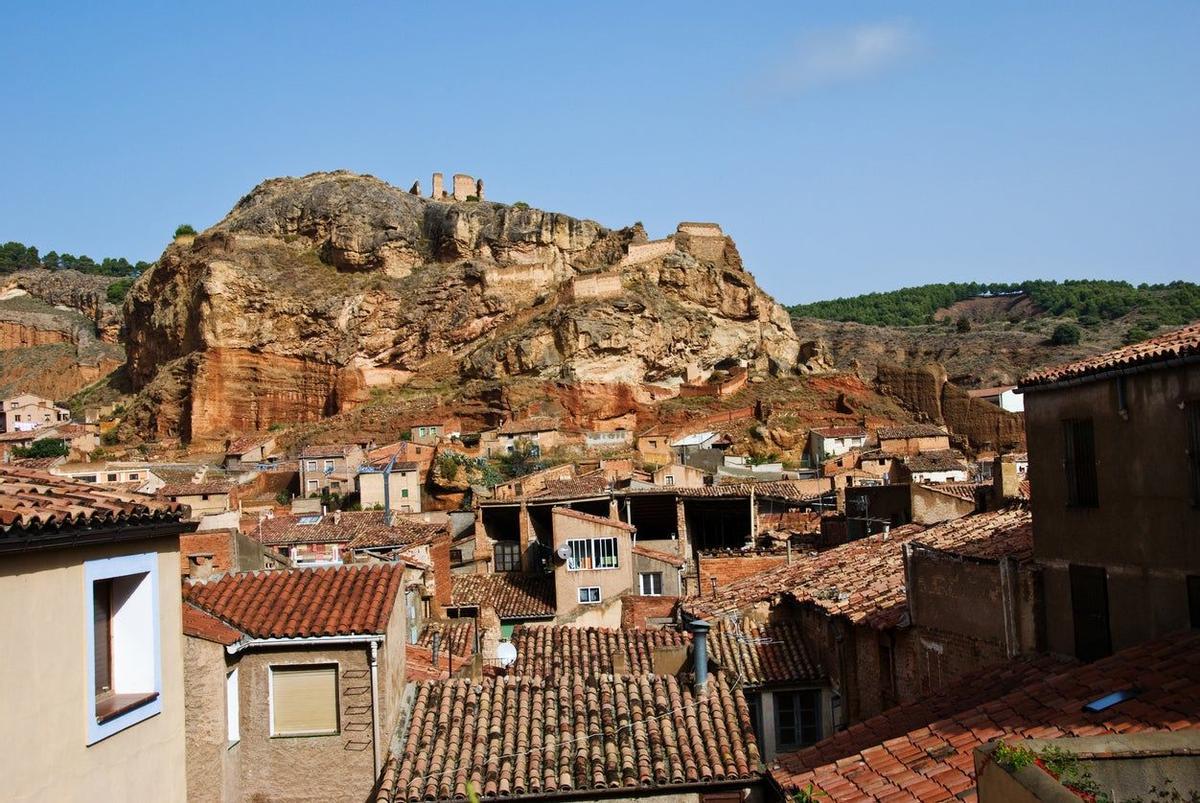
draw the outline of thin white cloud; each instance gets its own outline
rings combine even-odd
[[[919,45],[919,37],[908,25],[901,23],[877,23],[811,33],[801,37],[790,55],[776,64],[769,74],[767,83],[777,92],[795,94],[832,85],[861,81],[882,73],[904,61],[916,51]]]

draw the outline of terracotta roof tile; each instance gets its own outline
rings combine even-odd
[[[121,491],[40,471],[7,465],[0,465],[0,547],[8,540],[48,538],[58,534],[80,529],[177,521],[182,517],[185,507],[175,502],[168,502],[143,494]]]
[[[730,584],[714,598],[695,597],[684,602],[685,609],[703,615],[739,610],[782,595],[823,608],[830,616],[843,616],[852,622],[882,628],[898,626],[907,611],[902,545],[911,542],[953,553],[988,558],[1010,555],[1026,559],[1032,552],[1032,528],[1029,510],[1006,509],[968,516],[925,529],[915,524],[893,529],[887,537],[877,535],[853,541],[822,552],[800,556],[788,564]]]
[[[570,479],[554,479],[546,481],[544,487],[526,496],[530,500],[546,500],[569,499],[607,494],[611,489],[612,485],[602,468]]]
[[[745,697],[716,678],[711,679],[708,693],[697,699],[691,687],[673,676],[639,675],[566,676],[553,679],[527,676],[433,681],[419,684],[409,723],[401,738],[394,789],[396,801],[441,800],[465,796],[469,780],[481,797],[514,798],[557,792],[603,790],[625,787],[638,791],[713,780],[757,780],[759,757]]]
[[[645,629],[619,629],[567,626],[519,626],[514,629],[511,640],[517,651],[517,660],[509,669],[510,675],[530,675],[542,677],[555,677],[571,674],[589,676],[614,673],[614,655],[624,656],[624,672],[636,674],[653,671],[652,654],[655,649],[689,646],[691,642],[690,635],[678,631]]]
[[[376,563],[367,565],[264,571],[230,574],[206,581],[189,581],[184,584],[184,596],[186,601],[254,638],[304,638],[322,636],[376,634],[385,632],[400,586],[404,570],[403,564]]]
[[[931,424],[912,424],[903,426],[881,427],[877,429],[876,434],[879,439],[909,439],[914,438],[948,436],[946,430]]]
[[[631,532],[636,532],[636,527],[620,520],[589,514],[566,507],[561,507],[557,506],[552,509],[553,513],[586,522],[604,525]]]
[[[821,495],[800,490],[809,484],[802,480],[777,480],[775,481],[741,481],[707,486],[680,488],[673,489],[679,496],[700,497],[749,497],[752,491],[756,497],[775,498],[788,501],[806,501],[814,499]]]
[[[860,427],[846,426],[832,426],[828,427],[813,428],[811,432],[825,438],[865,438],[867,434],[865,429]]]
[[[182,607],[182,629],[184,634],[224,645],[231,645],[240,640],[244,634],[201,609],[186,603]]]
[[[452,606],[492,607],[500,619],[551,617],[556,614],[554,580],[549,576],[531,577],[507,573],[491,574],[452,574]]]
[[[776,757],[780,768],[772,774],[788,789],[811,783],[834,801],[867,801],[906,790],[920,793],[922,800],[948,800],[974,789],[972,750],[993,739],[1097,735],[1105,733],[1200,729],[1200,633],[1185,632],[1128,649],[1092,664],[1063,666],[1048,658],[1027,659],[965,677],[930,698],[890,710],[804,750]],[[1115,691],[1132,688],[1141,689],[1133,698],[1096,713],[1083,712],[1084,704]]]
[[[944,471],[963,470],[967,469],[964,456],[956,450],[943,450],[937,451],[922,452],[914,455],[907,455],[899,458],[901,463],[911,471]]]
[[[938,484],[921,485],[924,489],[951,496],[968,501],[975,501],[978,490],[988,487],[984,484],[969,482],[947,482]]]
[[[300,458],[339,457],[345,457],[357,447],[351,444],[325,444],[323,445],[311,445],[304,447],[300,453]]]
[[[426,542],[445,530],[445,525],[415,522],[398,515],[393,517],[392,525],[387,525],[384,512],[377,511],[346,511],[324,514],[288,514],[266,519],[251,532],[262,544],[274,546],[319,543],[342,543],[353,549],[392,546],[412,546]]]
[[[255,433],[249,433],[232,440],[224,452],[228,455],[240,455],[266,444],[275,438],[275,434],[268,432],[259,432]]]
[[[819,680],[824,676],[810,656],[798,625],[790,622],[759,624],[745,620],[737,621],[721,620],[708,636],[711,656],[731,683],[735,677],[747,686],[760,686],[781,683],[810,682]]]
[[[440,647],[444,650],[448,639],[450,648],[456,655],[467,656],[474,654],[475,623],[473,619],[457,619],[446,622],[427,622],[423,627],[415,644],[432,650],[435,632],[441,635]]]
[[[673,566],[678,567],[684,566],[686,562],[684,558],[678,555],[663,551],[649,548],[636,544],[632,546],[632,553]]]
[[[1166,361],[1172,359],[1200,355],[1200,321],[1177,330],[1128,346],[1081,360],[1032,372],[1020,380],[1020,388],[1026,388],[1053,383],[1061,380],[1087,377],[1113,370]]]
[[[229,494],[236,485],[230,482],[214,481],[201,482],[168,483],[155,490],[155,496],[168,497],[213,494]]]

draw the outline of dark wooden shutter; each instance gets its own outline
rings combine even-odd
[[[93,582],[93,614],[95,695],[109,694],[112,690],[111,620],[112,581],[107,579]]]
[[[1064,421],[1064,466],[1066,475],[1068,504],[1072,506],[1085,507],[1095,507],[1098,503],[1098,492],[1093,423],[1090,418]]]
[[[1192,505],[1200,507],[1200,401],[1189,401],[1186,406],[1186,410],[1188,418],[1188,440],[1187,453],[1189,462]]]

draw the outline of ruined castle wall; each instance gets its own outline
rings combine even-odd
[[[453,177],[453,196],[456,201],[464,201],[469,197],[475,195],[477,187],[475,179],[469,175],[463,174],[455,174]]]
[[[612,272],[576,277],[571,280],[566,295],[568,300],[575,301],[616,297],[621,295],[623,291],[620,273]]]
[[[620,265],[631,265],[649,261],[662,257],[675,251],[676,247],[673,237],[639,244],[632,243],[628,246],[626,256],[621,260]]]

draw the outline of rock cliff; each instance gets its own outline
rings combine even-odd
[[[499,380],[512,376],[629,385],[635,395],[674,386],[732,360],[781,374],[795,370],[800,347],[785,311],[745,272],[733,241],[712,224],[682,224],[676,236],[649,246],[640,225],[613,231],[593,222],[522,206],[421,198],[368,176],[339,172],[265,181],[242,199],[224,219],[192,240],[174,243],[130,291],[125,308],[128,373],[139,394],[133,418],[146,434],[205,440],[233,430],[261,429],[277,422],[312,421],[368,401],[374,389],[439,377],[449,386],[468,379]]]

